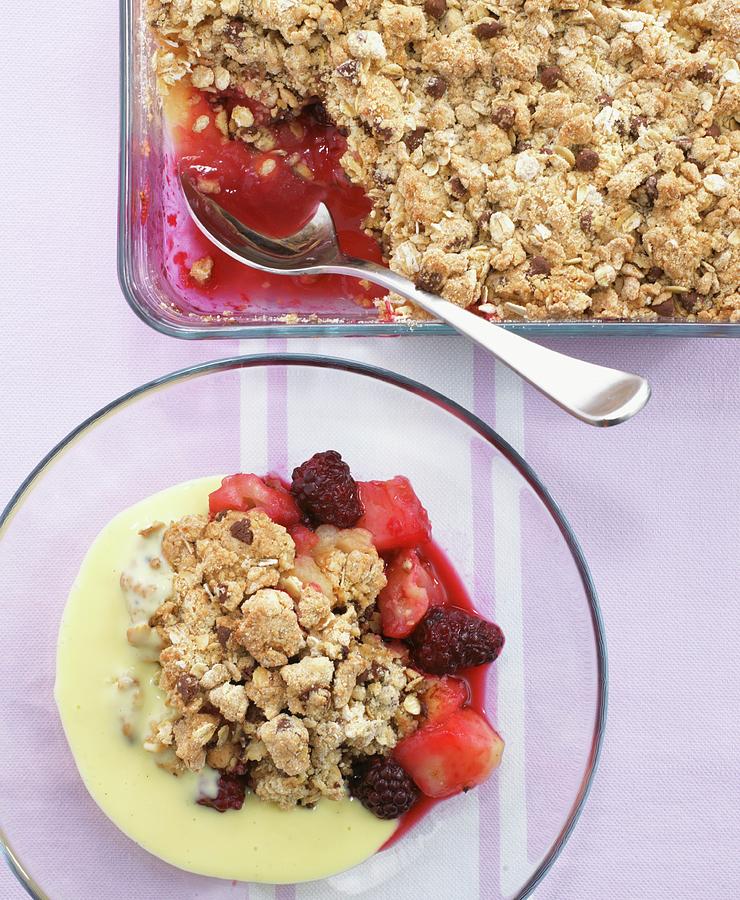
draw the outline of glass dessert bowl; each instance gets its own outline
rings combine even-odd
[[[197,479],[171,486],[120,512],[104,529],[87,552],[66,604],[58,639],[55,698],[77,767],[94,800],[117,826],[150,853],[187,871],[247,882],[300,882],[332,876],[363,861],[405,833],[439,801],[483,784],[500,763],[504,744],[484,715],[486,667],[499,656],[505,640],[499,627],[475,614],[470,598],[432,538],[431,521],[408,479],[357,482],[337,451],[319,452],[293,471],[292,481],[249,473]],[[157,809],[177,820],[177,828],[162,828]]]
[[[356,867],[321,882],[324,897],[378,890],[386,883],[400,892],[413,884],[501,898],[526,896],[548,869],[574,825],[592,779],[604,724],[606,684],[605,651],[595,592],[577,544],[555,504],[526,464],[482,422],[436,393],[388,373],[354,364],[303,357],[247,357],[194,367],[138,389],[88,420],[48,456],[20,489],[3,516],[0,552],[10,596],[4,615],[3,692],[10,725],[2,734],[8,774],[2,827],[24,869],[17,874],[35,896],[128,896],[139,885],[161,897],[207,890],[209,897],[227,896],[231,884],[179,870],[141,849],[102,815],[78,775],[53,702],[54,653],[62,610],[85,553],[106,524],[123,510],[175,484],[236,471],[289,472],[289,463],[307,459],[317,448],[339,447],[360,481],[407,476],[429,512],[436,540],[467,587],[479,615],[498,622],[506,635],[506,650],[485,675],[485,709],[507,744],[499,770],[475,790],[438,803],[387,847]],[[160,812],[162,826],[176,842],[187,808]],[[34,646],[27,690],[17,690],[24,652]],[[287,864],[283,876],[260,879],[287,883],[299,878]],[[292,402],[288,384],[301,383],[301,403]],[[215,822],[241,815],[201,810]],[[285,839],[285,856],[292,855],[299,836]],[[303,810],[308,829],[315,811]],[[313,889],[297,885],[296,897]]]

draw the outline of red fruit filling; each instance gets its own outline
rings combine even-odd
[[[423,671],[437,675],[452,674],[464,669],[492,662],[499,656],[504,644],[504,635],[498,625],[458,608],[437,606],[430,609],[408,638],[413,662]]]
[[[414,782],[394,758],[374,757],[365,765],[360,768],[351,780],[350,785],[351,793],[369,810],[380,819],[395,819],[409,810],[418,798],[419,792]]]
[[[337,451],[331,450],[316,454],[293,471],[291,489],[298,504],[311,521],[317,524],[331,524],[341,528],[351,528],[364,512],[358,493],[358,486],[351,474],[348,466]]]
[[[296,550],[296,557],[301,556],[309,556],[319,540],[315,532],[301,523],[287,528],[295,544]]]
[[[427,686],[422,695],[422,709],[424,717],[423,722],[428,723],[440,720],[465,706],[469,697],[469,689],[467,684],[464,680],[448,676],[437,677],[426,675]]]
[[[240,810],[244,802],[246,790],[246,784],[243,775],[224,773],[219,776],[218,793],[214,799],[203,795],[196,801],[200,805],[212,808],[220,812],[224,812],[228,810]]]
[[[422,726],[415,732],[398,744],[393,753],[394,757],[412,778],[421,791],[430,798],[442,798],[451,796],[481,784],[500,763],[504,745],[503,741],[482,715],[467,707],[454,712],[442,719]]]
[[[430,606],[444,603],[446,599],[444,589],[436,577],[429,563],[422,559],[417,550],[406,550],[399,553],[386,569],[387,584],[378,597],[378,606],[380,610],[383,635],[392,638],[403,638],[410,634],[426,613]]]
[[[362,482],[358,484],[360,498],[365,511],[356,525],[369,531],[372,535],[374,544],[379,552],[402,548],[413,547],[423,544],[431,539],[431,526],[428,515],[414,491],[408,479],[402,476],[397,476],[387,481]]]
[[[305,225],[320,201],[328,205],[336,225],[341,249],[346,253],[383,264],[382,252],[377,242],[362,230],[371,205],[361,186],[351,184],[339,161],[346,151],[346,140],[335,128],[319,121],[309,108],[296,119],[273,122],[268,110],[248,98],[183,89],[181,82],[171,88],[170,100],[175,99],[172,129],[175,150],[166,175],[174,184],[163,190],[164,215],[155,227],[164,228],[162,239],[165,274],[184,312],[199,315],[222,314],[225,308],[255,316],[294,311],[304,316],[314,313],[376,318],[372,302],[386,291],[344,275],[284,277],[249,269],[215,247],[198,229],[184,210],[179,191],[172,189],[177,180],[175,171],[188,171],[197,182],[218,189],[217,201],[248,226],[272,236],[288,235]],[[264,151],[239,140],[225,140],[216,126],[195,133],[192,126],[204,115],[214,118],[213,102],[223,104],[229,112],[236,104],[249,106],[261,130],[270,131],[276,149]],[[209,256],[215,263],[206,283],[198,283],[189,273],[194,261]],[[141,216],[145,219],[149,195],[141,194]]]
[[[223,479],[221,487],[209,495],[209,510],[212,517],[222,511],[235,510],[247,511],[259,507],[275,522],[284,526],[291,526],[300,522],[301,514],[292,495],[274,478],[269,482],[253,474],[234,474]]]

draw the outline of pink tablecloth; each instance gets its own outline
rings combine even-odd
[[[573,837],[536,896],[569,900],[701,897],[729,900],[740,890],[740,678],[738,609],[740,362],[737,342],[701,340],[563,340],[558,346],[588,358],[645,373],[652,381],[655,399],[637,420],[609,431],[596,431],[574,422],[514,380],[500,375],[459,339],[325,340],[288,344],[288,350],[329,353],[379,363],[425,381],[471,406],[523,451],[563,507],[583,545],[600,593],[610,648],[611,703],[606,745],[593,792]],[[3,248],[0,350],[2,354],[0,506],[43,453],[87,414],[123,391],[161,373],[219,355],[264,350],[266,343],[181,343],[149,331],[126,308],[115,277],[117,106],[117,21],[113,2],[104,6],[72,5],[64,14],[18,11],[2,22],[2,101],[0,238]],[[24,896],[8,871],[0,866],[0,898]]]

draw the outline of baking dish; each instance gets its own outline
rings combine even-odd
[[[152,65],[155,45],[144,20],[145,0],[120,0],[120,104],[121,114],[118,253],[118,274],[123,293],[134,312],[153,328],[169,335],[185,339],[218,338],[236,339],[273,337],[399,335],[424,335],[453,333],[446,325],[429,321],[415,323],[379,321],[375,308],[363,308],[348,299],[327,294],[325,299],[311,301],[311,310],[299,314],[296,322],[286,323],[285,314],[292,311],[277,291],[271,303],[253,304],[227,320],[182,307],[181,289],[166,262],[165,199],[175,203],[179,188],[172,179],[174,165],[170,151]],[[740,336],[740,323],[578,321],[528,322],[516,319],[502,323],[517,332],[543,336],[592,335],[653,336]]]

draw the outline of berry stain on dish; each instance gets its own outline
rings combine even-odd
[[[437,803],[482,784],[500,764],[504,744],[485,712],[485,673],[505,646],[502,629],[477,613],[451,563],[433,540],[429,516],[407,477],[358,482],[338,452],[326,450],[294,468],[291,482],[246,473],[179,484],[123,511],[106,527],[89,551],[71,593],[60,629],[55,693],[68,740],[87,789],[114,823],[144,848],[180,868],[224,878],[272,882],[306,881],[343,871],[398,840]],[[178,824],[169,831],[157,828],[155,810]]]

